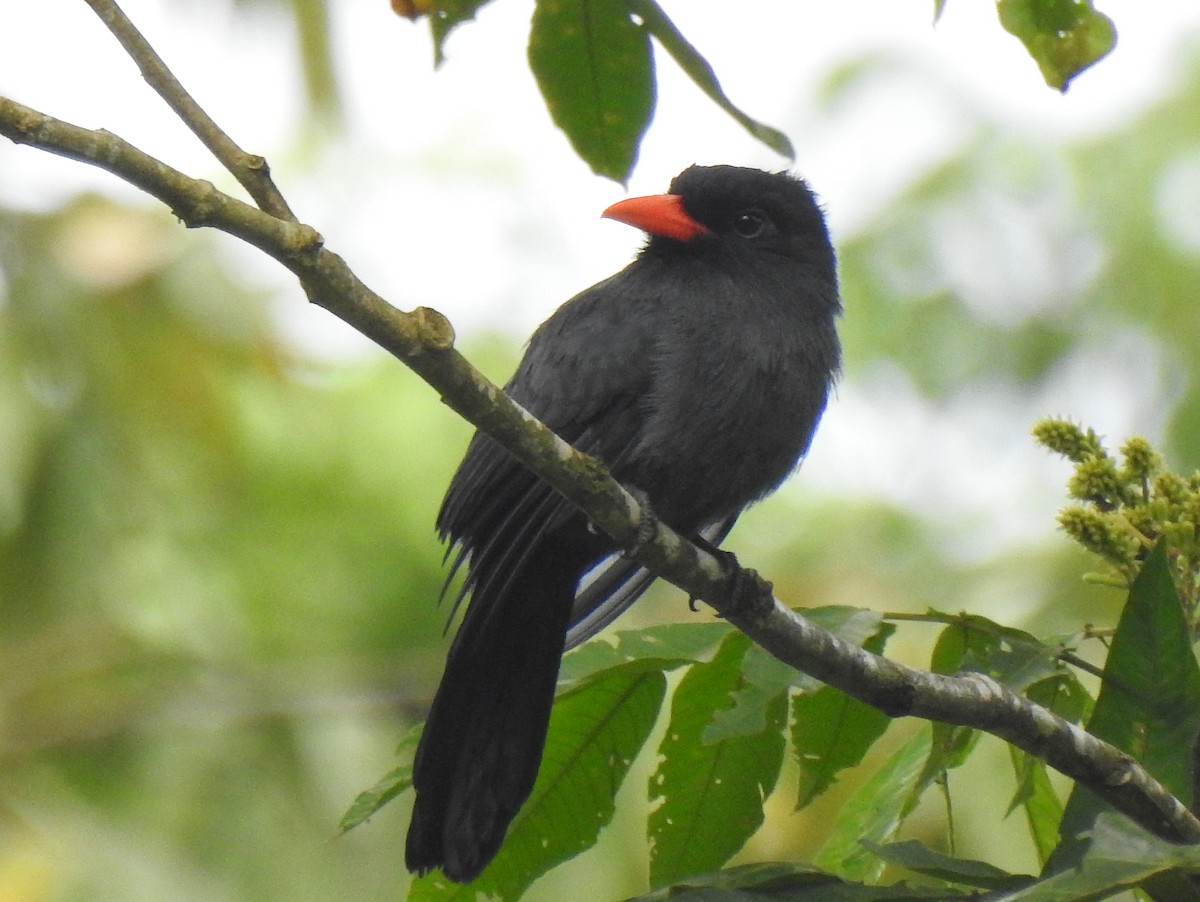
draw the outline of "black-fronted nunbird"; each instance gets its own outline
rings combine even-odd
[[[786,174],[725,166],[692,166],[673,180],[667,195],[626,199],[605,210],[605,216],[642,228],[649,238],[631,265],[565,303],[535,332],[506,392],[573,446],[600,459],[620,481],[646,498],[654,514],[679,532],[720,541],[743,508],[776,488],[807,450],[841,360],[835,322],[840,310],[834,255],[821,210],[804,181]],[[497,853],[511,820],[529,795],[540,764],[561,656],[566,648],[602,627],[634,600],[653,578],[623,558],[580,590],[581,577],[618,548],[612,539],[590,526],[587,517],[484,434],[474,436],[445,497],[437,522],[440,535],[459,547],[453,566],[468,564],[462,593],[471,595],[415,756],[413,779],[416,796],[405,856],[410,871],[438,868],[456,882],[474,879]]]

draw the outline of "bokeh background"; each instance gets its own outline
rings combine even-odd
[[[420,380],[304,299],[284,271],[226,236],[182,230],[166,211],[102,172],[0,143],[0,901],[394,899],[403,893],[404,798],[346,837],[335,830],[351,799],[392,767],[394,747],[430,698],[444,654],[440,553],[431,528],[441,492],[470,433]],[[1192,2],[1104,2],[1121,35],[1116,52],[1060,96],[1047,89],[1018,42],[999,30],[991,4],[951,2],[935,27],[929,2],[687,2],[665,7],[713,64],[734,101],[792,136],[800,170],[824,199],[842,262],[846,372],[803,472],[740,525],[730,544],[794,603],[851,604],[889,611],[968,610],[1051,637],[1111,621],[1120,595],[1080,580],[1095,565],[1054,531],[1066,470],[1027,437],[1037,417],[1068,415],[1118,442],[1131,432],[1150,436],[1184,472],[1200,467],[1200,12]],[[129,0],[123,5],[202,104],[248,149],[265,154],[292,205],[376,289],[402,307],[433,305],[452,317],[466,352],[503,381],[530,329],[567,296],[623,265],[640,242],[637,233],[595,217],[624,190],[590,175],[546,117],[523,59],[530,0],[497,0],[449,40],[447,64],[434,74],[426,28],[395,17],[383,1]],[[152,94],[84,3],[48,0],[0,8],[0,93],[80,125],[108,128],[191,174],[231,183]],[[653,193],[692,161],[784,167],[659,59],[660,99],[630,190]],[[597,849],[538,883],[530,898],[619,898],[644,889],[644,764],[624,790],[622,812]],[[1036,862],[1007,808],[1000,744],[951,780],[960,852],[1029,871]],[[809,855],[845,789],[794,817],[785,784],[747,858]],[[691,617],[677,592],[662,589],[621,625]],[[891,652],[915,664],[927,661],[933,629],[905,626]],[[938,843],[946,812],[933,803],[910,828]]]

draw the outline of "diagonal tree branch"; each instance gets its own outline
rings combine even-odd
[[[1154,834],[1173,842],[1200,843],[1200,821],[1132,758],[980,673],[946,676],[906,667],[839,639],[782,605],[753,571],[739,569],[729,556],[713,556],[650,517],[637,500],[614,480],[598,461],[573,449],[504,394],[453,348],[453,330],[441,314],[427,308],[401,312],[361,282],[340,257],[324,247],[319,234],[307,225],[278,218],[235,199],[158,161],[111,133],[76,127],[0,96],[0,133],[13,141],[101,167],[161,200],[189,227],[212,227],[236,236],[267,253],[296,275],[309,299],[340,318],[404,362],[440,393],[443,400],[470,422],[490,433],[520,460],[586,512],[593,521],[622,544],[634,545],[645,522],[654,522],[654,535],[629,552],[641,563],[695,597],[701,598],[780,660],[894,716],[908,715],[981,729],[1024,749],[1088,788]]]
[[[152,85],[248,191],[260,208],[248,205],[153,158],[114,134],[77,127],[0,96],[0,132],[10,140],[103,168],[164,202],[187,227],[212,227],[240,238],[276,259],[297,277],[308,298],[383,347],[420,375],[460,415],[488,433],[581,509],[644,565],[697,598],[701,598],[780,660],[894,716],[910,715],[985,730],[1033,754],[1099,795],[1152,833],[1173,842],[1200,843],[1200,822],[1134,759],[983,675],[974,673],[950,677],[905,667],[838,639],[782,605],[753,571],[741,570],[730,556],[714,556],[659,522],[594,459],[575,450],[509,398],[454,349],[453,329],[442,315],[428,308],[400,312],[359,280],[339,256],[325,248],[318,231],[297,221],[269,177],[265,161],[241,150],[192,99],[112,0],[86,0],[116,35]],[[654,523],[653,537],[643,540],[645,524]]]

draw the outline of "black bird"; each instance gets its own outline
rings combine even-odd
[[[821,211],[805,182],[788,174],[725,166],[691,166],[673,180],[667,195],[626,199],[603,214],[647,231],[648,241],[630,266],[566,302],[535,332],[506,392],[569,443],[603,461],[618,480],[646,496],[655,515],[678,531],[720,541],[743,508],[775,489],[806,452],[841,361],[835,321],[840,309],[834,254]],[[481,432],[475,435],[449,488],[436,523],[441,537],[459,546],[453,567],[468,563],[463,595],[471,596],[416,752],[413,775],[416,797],[406,850],[407,867],[422,873],[439,866],[452,881],[474,879],[498,852],[509,824],[533,788],[542,755],[560,661],[566,647],[596,631],[632,602],[653,578],[619,557],[602,577],[580,591],[581,577],[618,548],[610,538],[589,526],[588,518]]]

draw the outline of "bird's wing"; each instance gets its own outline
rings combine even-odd
[[[570,627],[567,636],[566,651],[593,637],[621,614],[645,592],[657,577],[634,560],[618,555],[612,555],[595,566],[582,580],[572,609]],[[721,543],[735,524],[738,516],[734,515],[700,529],[699,534],[702,539],[715,547]]]
[[[443,592],[447,590],[459,568],[469,559],[468,575],[455,594],[447,623],[453,618],[467,594],[486,598],[489,589],[500,589],[504,580],[513,574],[545,531],[561,523],[573,509],[569,503],[522,465],[488,435],[477,432],[448,491],[438,516],[437,527],[442,538],[449,541],[446,554],[450,565]]]
[[[536,330],[521,361],[506,389],[510,396],[566,440],[600,457],[609,467],[640,430],[639,422],[620,422],[643,402],[654,378],[652,363],[659,330],[657,322],[661,309],[661,300],[639,271],[630,267],[575,296]]]
[[[633,307],[654,303],[639,293],[635,277],[621,279],[622,273],[572,298],[535,332],[520,366],[505,388],[509,395],[571,444],[614,467],[641,436],[642,407],[652,379],[651,367],[653,331],[638,326],[646,321],[630,314]],[[446,554],[451,561],[449,581],[460,566],[470,558],[469,575],[453,601],[455,610],[468,592],[484,595],[484,581],[501,580],[516,569],[544,535],[576,513],[576,509],[484,433],[476,433],[450,486],[436,521],[440,536],[452,543]]]

